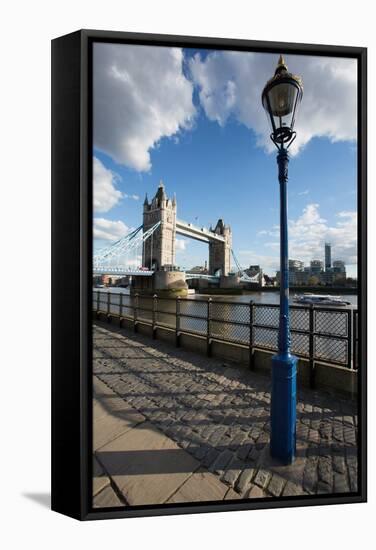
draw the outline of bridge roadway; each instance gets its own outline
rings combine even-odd
[[[98,266],[93,268],[93,275],[107,275],[130,276],[140,276],[149,277],[153,275],[155,271],[149,270],[144,270],[130,269],[123,267],[116,267]]]
[[[203,227],[201,228],[197,227],[190,223],[180,220],[176,220],[176,233],[202,242],[209,243],[213,241],[224,243],[226,238],[213,232]]]
[[[130,269],[118,267],[99,267],[101,266],[93,268],[93,275],[104,275],[133,276],[138,276],[149,277],[153,275],[155,271],[149,270],[144,270]],[[203,279],[217,282],[220,280],[219,276],[186,272],[185,271],[186,279]]]
[[[119,267],[96,266],[98,267],[93,268],[93,275],[106,275],[129,276],[138,276],[149,277],[153,275],[155,271],[149,270],[144,270],[130,269]],[[213,282],[219,282],[221,277],[217,275],[213,275],[203,274],[197,273],[185,272],[186,280],[195,279],[202,279],[207,280]],[[251,282],[258,283],[259,276],[257,275],[253,277],[245,276],[244,273],[240,280],[242,282]]]

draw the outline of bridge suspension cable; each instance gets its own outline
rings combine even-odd
[[[249,276],[239,262],[235,254],[233,249],[231,249],[231,253],[235,263],[241,281],[259,283],[260,275],[258,274],[254,275],[253,277]]]
[[[93,265],[94,271],[100,271],[117,272],[137,270],[141,269],[145,270],[147,264],[146,253],[150,254],[149,272],[152,273],[154,234],[161,224],[160,220],[147,230],[143,233],[143,226],[141,225],[111,245],[100,250],[93,256]],[[236,266],[237,272],[242,282],[247,282],[260,283],[260,274],[251,277],[246,272],[237,258],[233,249],[231,249],[231,253]],[[209,279],[218,278],[221,274],[219,270],[213,275],[205,277]],[[150,244],[148,251],[145,246],[148,239],[150,239]],[[195,278],[192,274],[188,273],[189,278]],[[142,261],[142,257],[146,266],[141,266]],[[197,279],[200,275],[195,274]]]
[[[143,226],[140,226],[108,247],[101,249],[93,256],[93,264],[94,268],[105,267],[110,267],[114,260],[115,260],[117,268],[137,263],[140,251],[145,258],[145,244],[148,239],[153,237],[154,233],[162,223],[159,221],[146,231],[142,231]],[[152,250],[153,246],[151,243],[151,256],[150,260],[152,261]]]

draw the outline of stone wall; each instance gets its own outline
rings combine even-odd
[[[155,290],[176,289],[187,289],[188,287],[185,278],[185,272],[179,271],[157,271],[154,275],[154,286]]]

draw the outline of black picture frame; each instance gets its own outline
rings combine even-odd
[[[367,497],[367,372],[366,368],[367,294],[366,266],[367,196],[367,48],[339,46],[272,42],[89,30],[81,30],[52,40],[52,509],[77,519],[84,520],[163,515],[364,502]],[[358,62],[358,294],[359,320],[359,425],[359,480],[357,493],[291,497],[221,502],[142,506],[127,508],[93,509],[91,502],[92,463],[91,458],[92,391],[91,386],[91,344],[92,194],[91,184],[92,172],[91,153],[92,149],[91,60],[92,43],[101,41],[119,43],[247,51],[287,53],[355,58]]]

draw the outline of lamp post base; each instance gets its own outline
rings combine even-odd
[[[271,435],[270,450],[272,457],[278,459],[285,464],[289,464],[294,461],[296,450],[296,384],[297,364],[298,358],[288,353],[287,353],[285,354],[277,354],[272,357],[272,384],[271,407]]]

